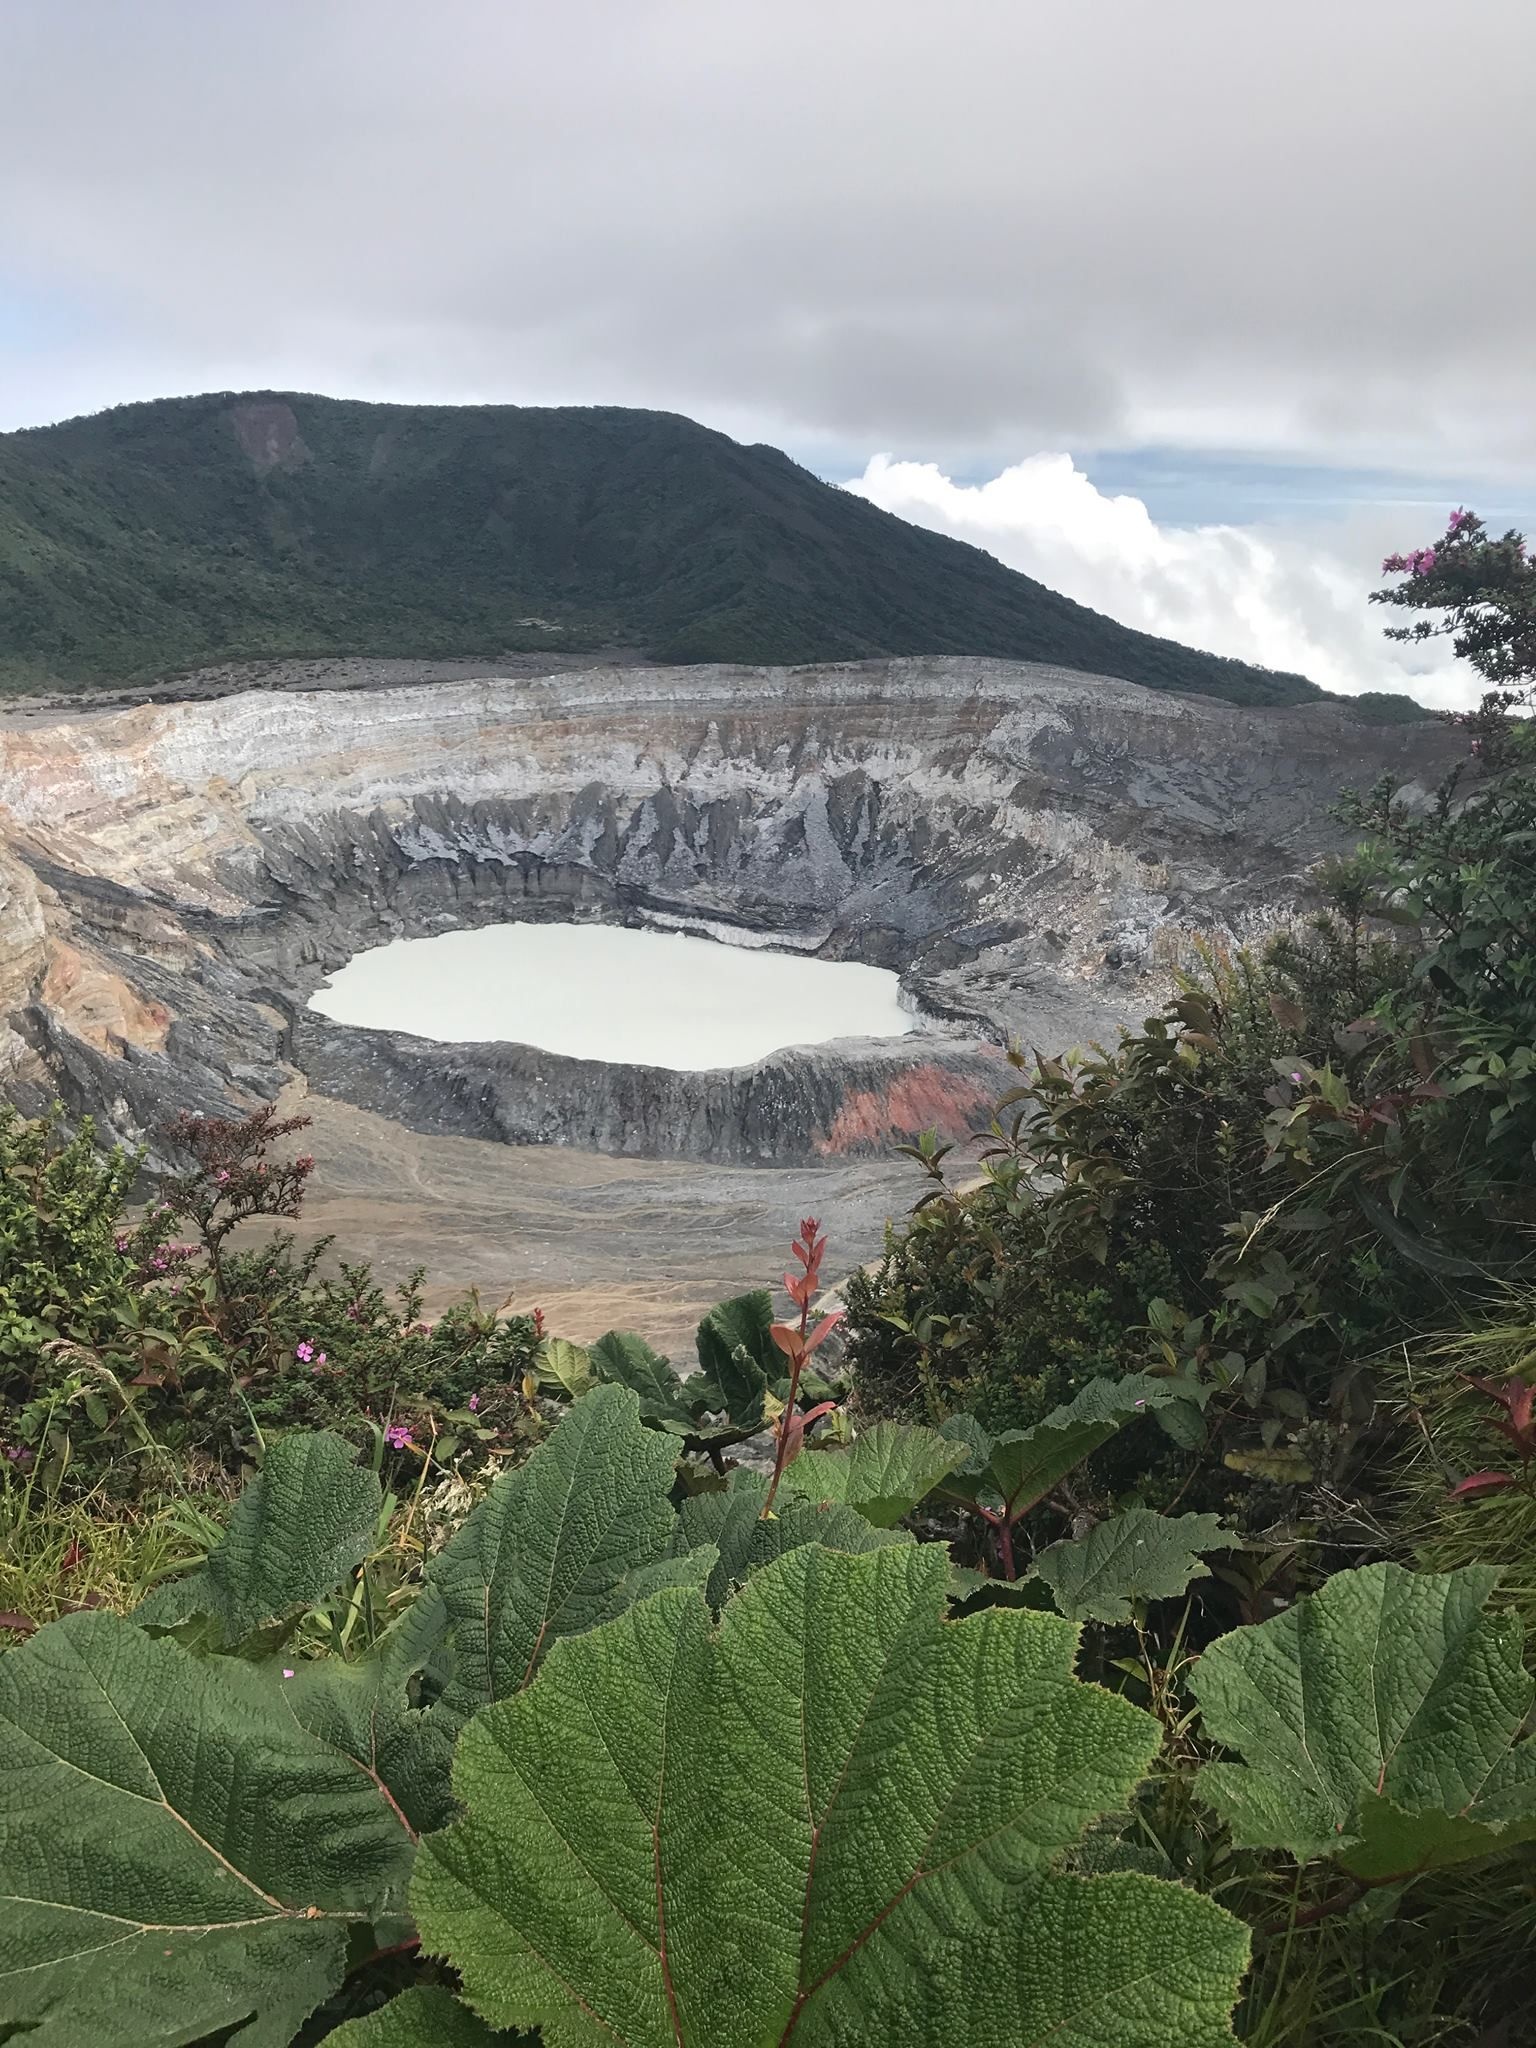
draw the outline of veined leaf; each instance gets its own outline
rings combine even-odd
[[[400,1909],[412,1853],[411,1835],[370,1777],[300,1726],[260,1675],[230,1660],[203,1661],[115,1616],[71,1615],[0,1660],[0,2032],[15,2024],[40,2048],[172,2048],[236,2026],[249,2048],[285,2048],[307,2015],[342,1981],[349,1928]]]
[[[871,2026],[838,2013],[822,2031],[801,2028],[791,2038],[796,2048],[887,2048],[896,2043],[932,2048],[1180,2048],[1232,2048],[1229,2016],[1248,1957],[1248,1932],[1212,1900],[1148,1874],[1039,1877],[1013,1893],[1008,1918],[979,1935],[969,1931],[954,1936],[876,1999]]]
[[[638,1398],[624,1388],[603,1385],[580,1398],[526,1464],[502,1477],[428,1569],[428,1580],[443,1599],[454,1650],[453,1673],[440,1705],[441,1718],[454,1721],[525,1686],[553,1639],[592,1627],[624,1606],[623,1579],[665,1552],[675,1521],[669,1498],[676,1463],[670,1438],[642,1426]]]
[[[1484,1609],[1497,1572],[1478,1566],[1443,1575],[1411,1573],[1392,1563],[1341,1573],[1280,1617],[1224,1636],[1202,1655],[1190,1679],[1209,1734],[1244,1760],[1207,1765],[1196,1780],[1201,1793],[1228,1821],[1238,1845],[1283,1848],[1300,1860],[1333,1855],[1356,1875],[1376,1881],[1462,1860],[1536,1837],[1536,1743],[1515,1741],[1532,1701],[1532,1681],[1523,1669],[1519,1623]]]
[[[1210,1513],[1167,1517],[1138,1506],[1106,1519],[1082,1538],[1049,1545],[1036,1559],[1035,1574],[1049,1586],[1059,1611],[1070,1620],[1112,1623],[1131,1620],[1134,1603],[1179,1596],[1194,1579],[1209,1575],[1200,1553],[1241,1546],[1241,1537],[1222,1528],[1218,1517]]]
[[[525,2033],[494,2031],[449,1992],[435,1987],[417,1987],[407,1990],[367,2017],[347,2022],[326,2036],[327,2048],[513,2048],[525,2043],[532,2048],[536,2038]]]
[[[780,1498],[786,1490],[809,1500],[839,1502],[855,1508],[876,1527],[890,1527],[931,1492],[940,1480],[966,1460],[966,1447],[929,1429],[882,1420],[859,1434],[845,1451],[809,1449],[787,1466],[781,1483]]]
[[[696,1331],[696,1347],[701,1372],[727,1395],[739,1385],[750,1388],[755,1377],[765,1383],[779,1374],[782,1362],[777,1357],[769,1333],[773,1320],[772,1296],[765,1290],[755,1290],[715,1305],[701,1320]],[[745,1361],[736,1359],[738,1351],[745,1351]]]
[[[628,1387],[639,1398],[642,1414],[652,1402],[663,1409],[675,1405],[681,1381],[668,1360],[657,1353],[637,1333],[610,1331],[595,1341],[589,1348],[590,1361],[599,1378],[606,1382]]]
[[[542,1384],[553,1389],[558,1389],[572,1399],[578,1398],[595,1384],[597,1378],[589,1352],[584,1348],[560,1337],[548,1337],[541,1342],[535,1366],[536,1375]]]
[[[1189,1397],[1188,1389],[1167,1379],[1134,1374],[1122,1380],[1095,1379],[1088,1382],[1069,1403],[1061,1405],[1033,1426],[987,1438],[970,1417],[951,1418],[939,1432],[962,1444],[970,1454],[966,1463],[941,1484],[942,1493],[971,1503],[979,1499],[999,1502],[1011,1520],[1022,1516],[1074,1468],[1137,1415]]]
[[[682,1503],[670,1542],[671,1553],[680,1558],[706,1551],[712,1560],[703,1590],[711,1607],[722,1607],[733,1585],[745,1582],[751,1573],[791,1551],[812,1543],[848,1552],[864,1552],[891,1543],[911,1541],[906,1532],[877,1530],[864,1516],[844,1505],[817,1503],[780,1491],[776,1512],[765,1519],[762,1512],[767,1496],[767,1481],[759,1475],[740,1468],[732,1473],[726,1491],[696,1495]]]
[[[454,1735],[447,1718],[414,1708],[409,1697],[410,1682],[437,1655],[445,1617],[439,1598],[429,1590],[367,1655],[351,1663],[332,1656],[298,1664],[292,1678],[279,1681],[281,1702],[299,1724],[351,1759],[377,1786],[414,1833],[444,1825],[453,1811],[449,1779]]]
[[[383,1500],[377,1475],[359,1466],[355,1449],[333,1433],[319,1432],[280,1436],[269,1445],[261,1471],[237,1500],[222,1538],[199,1569],[156,1590],[134,1611],[134,1621],[143,1628],[171,1628],[201,1614],[210,1618],[213,1648],[232,1651],[267,1625],[291,1616],[337,1587],[369,1553]]]
[[[1213,1904],[1147,1878],[1059,1878],[1047,1867],[1093,1817],[1123,1802],[1156,1751],[1157,1727],[1131,1704],[1072,1676],[1075,1630],[1054,1616],[994,1610],[956,1624],[943,1621],[947,1563],[939,1547],[896,1544],[856,1557],[808,1545],[754,1575],[712,1632],[706,1606],[685,1590],[665,1591],[602,1628],[558,1644],[532,1688],[480,1715],[461,1739],[454,1779],[465,1816],[423,1845],[411,1897],[426,1946],[452,1959],[476,2008],[497,2024],[540,2025],[548,2048],[857,2044],[871,2048],[906,2039],[1006,2048],[1025,2041],[1206,2044],[1223,2040],[1246,1944],[1242,1930]]]

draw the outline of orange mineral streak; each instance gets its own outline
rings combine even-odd
[[[909,1139],[934,1128],[942,1138],[961,1138],[973,1130],[978,1112],[990,1106],[994,1091],[972,1078],[956,1075],[935,1064],[925,1064],[896,1077],[882,1089],[849,1091],[826,1135],[815,1138],[816,1151],[823,1156],[835,1156]]]
[[[48,962],[42,985],[42,999],[76,1036],[103,1052],[121,1058],[130,1046],[143,1050],[163,1050],[172,1016],[166,1006],[140,996],[127,982],[98,963],[91,955],[56,939],[49,944]]]

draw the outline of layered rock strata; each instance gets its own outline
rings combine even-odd
[[[882,1149],[925,1128],[970,1129],[999,1084],[999,1049],[1013,1038],[1059,1049],[1136,1015],[1195,937],[1250,937],[1298,902],[1308,864],[1339,839],[1327,812],[1341,785],[1388,773],[1425,790],[1445,771],[1455,742],[1440,726],[1363,728],[1329,705],[1261,712],[1030,666],[953,657],[789,670],[619,668],[344,692],[263,692],[0,728],[0,1084],[29,1107],[53,1094],[132,1141],[178,1106],[216,1111],[269,1098],[298,1071],[319,1089],[422,1130],[742,1163],[795,1163]],[[844,1042],[778,1054],[747,1069],[701,1075],[579,1062],[513,1045],[454,1046],[333,1024],[305,1008],[312,990],[355,951],[403,936],[529,917],[589,918],[705,933],[894,968],[924,1028],[904,1040]]]

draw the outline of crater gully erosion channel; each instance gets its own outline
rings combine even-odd
[[[405,1269],[424,1258],[445,1288],[504,1271],[522,1301],[591,1303],[561,1326],[629,1320],[664,1340],[721,1286],[762,1283],[792,1218],[821,1212],[848,1264],[877,1250],[882,1219],[910,1202],[911,1176],[890,1149],[929,1128],[960,1137],[988,1116],[1010,1038],[1053,1051],[1103,1035],[1155,1002],[1193,939],[1253,937],[1303,898],[1305,868],[1340,838],[1327,813],[1341,786],[1392,775],[1428,789],[1450,758],[1437,726],[1366,727],[1327,704],[1257,711],[1029,665],[942,657],[790,670],[615,667],[528,677],[239,694],[109,712],[11,714],[0,723],[0,1086],[28,1111],[59,1098],[110,1136],[141,1144],[175,1108],[219,1111],[305,1096],[320,1167],[310,1223]],[[675,999],[664,954],[563,991],[600,1028],[558,1041],[634,1054],[592,1059],[507,1037],[462,1043],[322,1016],[310,999],[391,943],[528,923],[687,935],[738,948],[882,970],[894,977],[903,1035],[826,1035],[760,1016],[776,1049],[695,1068],[647,1051],[646,1017]]]

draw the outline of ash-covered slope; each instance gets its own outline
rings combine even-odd
[[[150,677],[236,659],[334,654],[414,657],[628,647],[665,662],[827,662],[882,655],[970,654],[1030,660],[1250,705],[1316,699],[1314,684],[1132,631],[1011,570],[980,550],[910,525],[818,479],[769,446],[746,447],[677,415],[613,408],[413,407],[259,392],[157,401],[0,438],[0,688]]]
[[[426,1130],[759,1164],[877,1150],[930,1126],[963,1132],[998,1087],[998,1049],[1013,1036],[1050,1049],[1082,1041],[1161,994],[1168,969],[1194,933],[1246,936],[1285,914],[1314,858],[1337,839],[1326,813],[1341,784],[1389,772],[1426,787],[1443,773],[1456,739],[1440,726],[1363,731],[1330,705],[1258,713],[1020,665],[944,659],[793,670],[627,669],[367,692],[244,696],[0,730],[0,1055],[23,1102],[56,1092],[132,1139],[175,1106],[218,1108],[268,1097],[297,1069],[317,1088]],[[897,968],[928,1029],[905,1040],[839,1043],[712,1075],[589,1065],[514,1046],[457,1047],[326,1023],[303,1008],[322,976],[364,946],[461,925],[569,915],[709,931]]]

